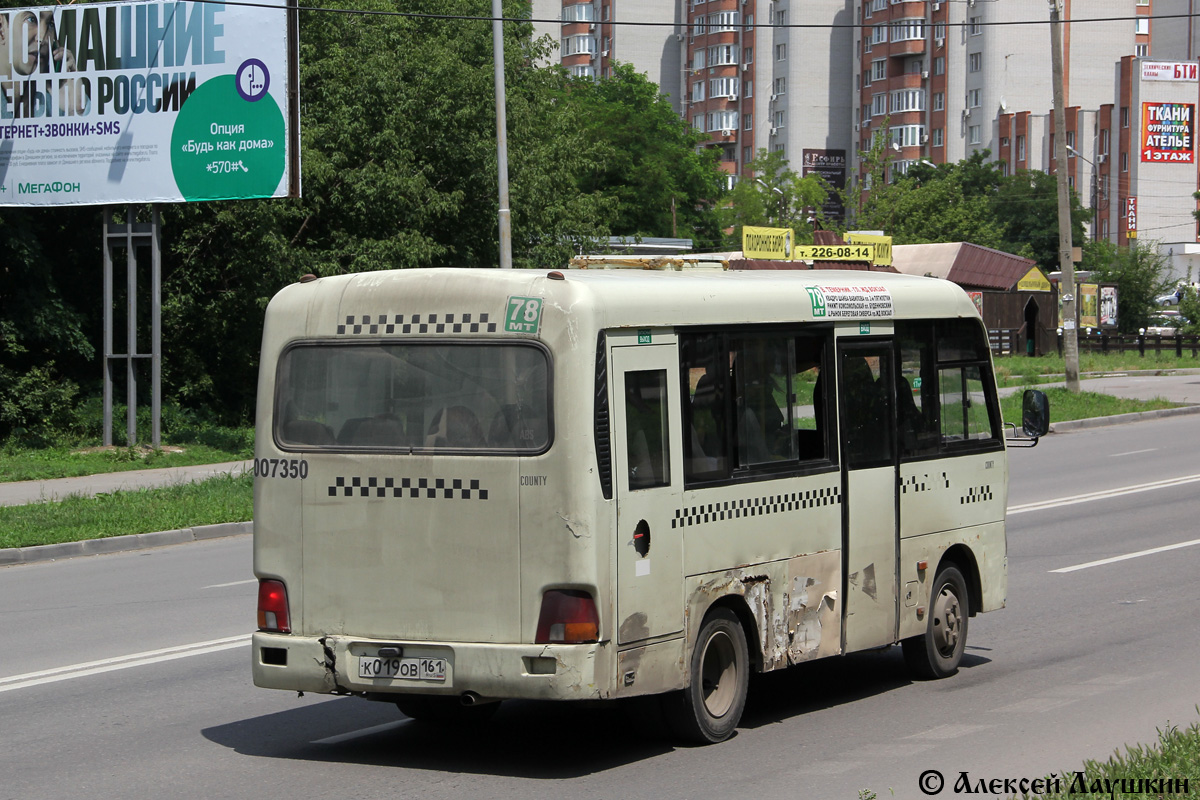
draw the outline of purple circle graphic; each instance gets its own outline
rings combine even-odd
[[[235,78],[235,83],[238,92],[247,102],[255,102],[266,95],[270,85],[270,74],[265,64],[261,60],[252,58],[245,61],[238,67]]]

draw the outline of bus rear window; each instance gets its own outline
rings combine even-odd
[[[288,349],[281,358],[277,381],[274,434],[278,444],[285,449],[378,450],[429,453],[534,453],[546,450],[551,436],[549,365],[546,351],[535,345],[439,343],[303,344]]]

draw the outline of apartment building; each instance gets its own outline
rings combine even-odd
[[[1022,169],[1055,172],[1049,12],[1046,0],[638,0],[533,0],[539,30],[561,42],[560,61],[578,75],[605,75],[614,59],[631,63],[658,84],[682,117],[707,135],[731,181],[750,176],[746,165],[760,149],[782,152],[797,172],[816,171],[835,183],[854,179],[875,136],[886,135],[890,177],[904,173],[914,162],[952,163],[986,149],[1010,172]],[[1143,155],[1150,115],[1200,109],[1197,81],[1164,77],[1167,64],[1194,63],[1200,49],[1200,0],[1061,0],[1069,180],[1098,215],[1090,235],[1123,244],[1137,238],[1156,241],[1178,274],[1200,275],[1200,233],[1194,219],[1197,166],[1193,141],[1191,161],[1148,161]]]
[[[850,0],[598,0],[581,4],[565,0],[533,0],[533,19],[556,22],[535,22],[535,35],[548,35],[560,42],[559,61],[576,75],[607,75],[613,60],[630,63],[657,84],[683,118],[708,135],[712,146],[720,149],[722,167],[733,181],[750,173],[746,167],[760,149],[782,152],[798,172],[816,170],[835,183],[844,180],[854,144],[851,128],[855,98],[851,64],[855,31],[854,3]],[[791,27],[809,22],[819,27]]]

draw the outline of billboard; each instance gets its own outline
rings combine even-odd
[[[298,119],[295,107],[294,19],[281,0],[267,0],[278,5],[228,7],[222,3],[163,2],[105,3],[0,10],[0,206],[45,206],[192,201],[293,196],[299,195]]]
[[[1194,163],[1195,103],[1145,102],[1142,106],[1142,134],[1141,161],[1161,163]]]
[[[846,214],[838,192],[845,189],[847,168],[846,150],[828,149],[807,149],[802,150],[802,177],[812,174],[820,176],[832,189],[822,207],[822,213],[825,219],[836,221],[842,220]]]

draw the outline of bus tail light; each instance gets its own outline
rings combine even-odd
[[[540,644],[559,643],[577,643],[596,642],[599,638],[598,616],[594,600],[587,592],[576,590],[547,590],[543,596],[535,642]]]
[[[262,579],[260,583],[258,598],[258,628],[262,631],[282,633],[290,633],[290,621],[286,588],[282,581]]]

